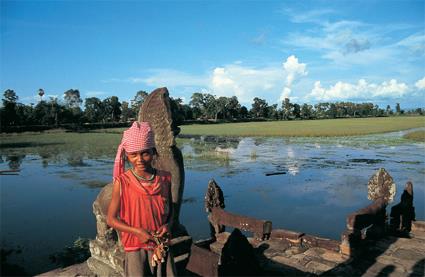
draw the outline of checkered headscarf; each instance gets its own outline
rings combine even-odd
[[[117,152],[114,165],[113,175],[114,179],[124,172],[124,154],[125,152],[129,153],[136,152],[148,149],[155,147],[154,136],[152,129],[148,122],[134,122],[130,128],[124,131],[122,139]]]

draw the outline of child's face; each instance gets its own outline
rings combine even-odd
[[[142,170],[142,171],[146,169],[151,167],[151,165],[153,158],[154,153],[153,149],[149,149],[140,151],[137,152],[127,153],[127,158],[129,162],[133,167],[135,169]]]

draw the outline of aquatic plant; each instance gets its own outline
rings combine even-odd
[[[89,244],[89,239],[80,237],[76,240],[75,240],[72,246],[67,246],[61,251],[51,255],[49,257],[52,262],[64,267],[83,262],[90,257]]]

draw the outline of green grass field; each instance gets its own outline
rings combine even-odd
[[[183,125],[181,133],[187,135],[206,135],[229,136],[243,136],[280,137],[319,137],[342,136],[351,136],[373,134],[403,130],[420,127],[425,127],[425,116],[420,117],[396,117],[374,118],[341,119],[325,120],[311,120],[289,121],[250,122],[246,123],[207,124]]]
[[[417,141],[424,142],[425,142],[425,131],[413,131],[415,132],[411,132],[403,136],[404,138]]]

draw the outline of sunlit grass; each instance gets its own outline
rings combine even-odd
[[[346,119],[320,120],[279,121],[261,122],[233,123],[219,124],[202,124],[186,125],[180,126],[182,130],[181,133],[187,135],[205,135],[228,136],[254,137],[258,136],[271,137],[292,137],[296,136],[307,137],[322,137],[345,136],[351,136],[373,134],[403,130],[420,127],[425,127],[425,117],[409,117],[404,117],[368,118]]]
[[[81,153],[86,153],[90,157],[113,156],[116,151],[122,135],[105,133],[81,133],[63,132],[24,133],[20,134],[0,134],[0,144],[1,152],[13,153],[32,154],[39,154],[40,156],[59,155],[62,153],[69,153],[70,159],[73,159],[73,156],[79,157]]]
[[[403,136],[403,138],[417,141],[424,142],[425,142],[425,131],[423,130],[419,131],[416,131],[408,133]]]

